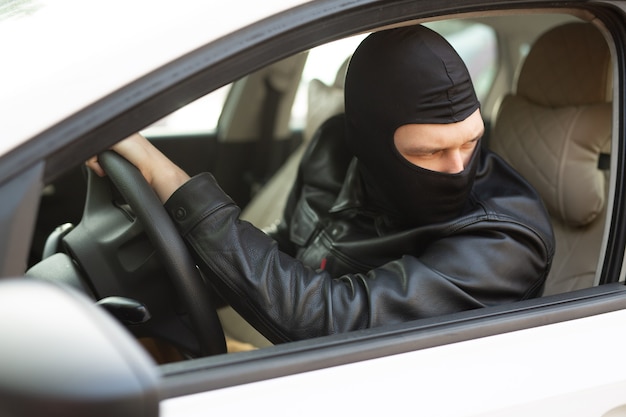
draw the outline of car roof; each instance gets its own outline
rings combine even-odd
[[[149,0],[86,2],[79,0],[44,0],[35,2],[20,2],[0,9],[0,37],[6,41],[0,43],[0,54],[3,64],[0,68],[0,112],[4,121],[0,126],[0,155],[114,91],[175,59],[228,34],[264,18],[306,2],[306,0],[265,0],[260,7],[250,7],[248,0],[231,0],[223,2],[184,0],[175,3]]]

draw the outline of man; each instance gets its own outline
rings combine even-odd
[[[352,56],[345,83],[345,116],[335,117],[323,125],[305,154],[281,224],[269,235],[238,219],[240,210],[207,173],[191,178],[137,134],[113,148],[137,166],[155,190],[195,254],[200,268],[213,271],[215,289],[249,322],[274,343],[365,328],[521,300],[539,295],[550,267],[555,245],[549,219],[537,194],[512,168],[491,152],[479,148],[484,129],[480,109],[466,66],[444,38],[421,25],[378,32],[366,38]],[[94,158],[87,163],[100,174],[104,174]]]

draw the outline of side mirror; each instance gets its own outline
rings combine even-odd
[[[0,414],[12,416],[108,416],[159,416],[159,397],[158,392],[159,376],[156,364],[125,329],[108,314],[85,296],[70,288],[43,281],[22,278],[0,280]]]

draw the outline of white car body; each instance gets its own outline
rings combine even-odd
[[[24,141],[128,83],[180,57],[237,29],[304,2],[289,0],[265,1],[262,8],[244,7],[236,2],[227,2],[218,6],[211,2],[186,1],[174,7],[166,2],[137,1],[129,2],[120,1],[91,4],[79,1],[44,2],[37,11],[26,19],[8,20],[0,29],[0,36],[20,40],[15,42],[2,42],[0,54],[6,62],[19,62],[19,65],[2,66],[0,88],[3,92],[0,107],[3,114],[24,115],[24,118],[15,117],[7,118],[0,131],[4,139],[0,145],[1,155]],[[43,116],[35,119],[26,117],[29,113]],[[165,21],[168,31],[160,29]],[[65,99],[57,100],[61,91]],[[171,33],[179,34],[173,41]],[[230,16],[226,20],[217,16]],[[46,76],[41,75],[45,67]]]
[[[414,329],[411,324],[272,347],[255,351],[195,360],[158,366],[146,359],[156,379],[160,416],[249,415],[392,415],[403,414],[433,416],[626,416],[626,362],[620,356],[626,337],[626,293],[621,284],[625,272],[622,247],[612,242],[613,254],[622,252],[622,257],[604,272],[613,282],[577,296],[562,295],[545,301],[537,300],[485,313],[475,312],[427,321]],[[33,3],[34,11],[0,19],[0,115],[0,192],[4,207],[1,211],[0,273],[4,278],[23,275],[41,193],[48,181],[55,178],[67,162],[77,164],[137,130],[197,98],[176,93],[177,104],[166,104],[167,89],[214,65],[232,61],[232,75],[223,68],[215,85],[206,86],[207,92],[228,83],[261,66],[318,43],[313,38],[333,39],[358,32],[356,23],[341,33],[324,33],[324,17],[348,15],[356,21],[362,8],[370,18],[378,7],[383,20],[403,7],[436,9],[436,1],[397,2],[397,9],[380,1],[337,1],[269,0],[256,3],[247,0],[166,2],[149,0],[98,2],[68,0]],[[620,120],[619,142],[624,134],[624,35],[611,46],[616,57],[615,86],[615,120]],[[515,14],[515,6],[536,9],[560,6],[567,2],[518,2],[514,7],[487,1],[489,8],[511,9],[504,14]],[[626,27],[626,1],[598,2],[596,6],[611,9],[623,20],[613,27]],[[454,0],[447,13],[455,17],[481,15],[480,6],[464,8]],[[16,306],[0,306],[0,331],[16,327],[8,322]],[[591,17],[583,1],[566,4],[577,16]],[[129,336],[123,347],[148,357]],[[12,392],[0,381],[0,399]],[[266,58],[267,48],[279,51],[277,59]],[[148,101],[155,97],[154,114],[147,115]],[[4,350],[0,337],[0,352],[19,358],[19,352]],[[72,352],[58,360],[71,362]],[[375,25],[367,22],[362,28],[375,29]],[[285,46],[275,39],[286,36]],[[241,50],[252,57],[242,59]],[[336,20],[330,30],[342,25]]]
[[[292,415],[294,411],[303,416],[356,414],[361,415],[401,414],[456,417],[475,416],[620,416],[626,409],[622,393],[626,387],[626,364],[610,355],[599,355],[581,361],[581,352],[601,352],[608,345],[621,345],[625,337],[619,332],[626,317],[626,310],[596,316],[390,356],[192,395],[164,400],[161,405],[161,416],[205,416],[207,411],[243,415]]]

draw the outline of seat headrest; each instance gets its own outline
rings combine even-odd
[[[332,85],[327,85],[318,79],[311,80],[308,90],[308,107],[306,124],[304,129],[303,136],[304,141],[307,142],[311,139],[316,130],[320,127],[323,122],[335,115],[343,112],[344,108],[344,93],[343,88],[348,65],[349,61],[349,57],[344,61],[337,71],[335,79]]]
[[[589,23],[575,22],[556,27],[546,32],[537,39],[525,60],[518,79],[517,94],[524,97],[537,104],[548,106],[571,106],[606,102],[611,100],[611,60],[609,48],[602,35],[596,27]]]
[[[608,46],[601,33],[590,23],[569,23],[550,30],[538,38],[523,64],[518,81],[517,94],[506,96],[501,105],[494,132],[493,149],[502,156],[537,189],[552,216],[572,227],[585,226],[597,218],[604,208],[606,192],[606,173],[598,168],[599,155],[610,151],[612,107],[610,103],[611,92],[611,58]]]

